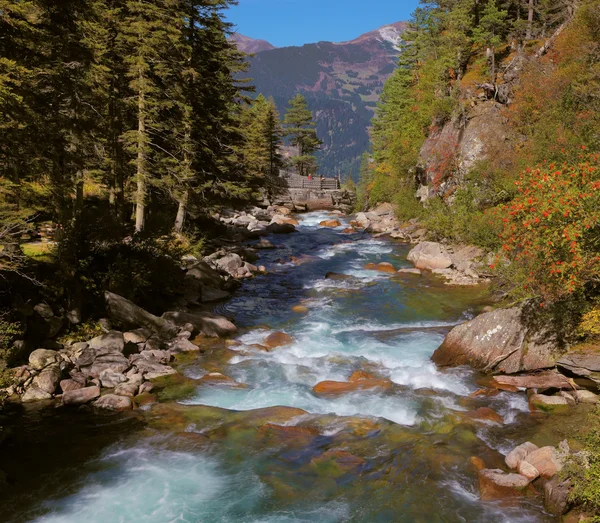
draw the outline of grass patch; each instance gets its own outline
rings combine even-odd
[[[24,255],[33,260],[44,263],[53,263],[55,259],[54,256],[54,245],[46,243],[25,243],[21,245],[21,250],[23,251]]]

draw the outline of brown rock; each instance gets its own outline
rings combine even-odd
[[[352,227],[351,227],[344,229],[342,232],[342,234],[352,234],[358,232]]]
[[[289,345],[293,343],[293,338],[287,334],[280,332],[274,332],[267,337],[264,343],[265,346],[269,349],[285,346]]]
[[[204,384],[215,385],[223,385],[235,388],[247,388],[247,385],[238,382],[232,378],[221,373],[215,372],[205,374],[199,381]]]
[[[466,417],[467,416],[473,419],[488,421],[500,424],[504,423],[503,417],[498,414],[490,408],[486,407],[482,407],[475,410],[466,413]]]
[[[322,396],[337,396],[357,391],[377,389],[388,390],[392,387],[392,382],[388,379],[362,379],[354,382],[347,382],[325,381],[321,382],[314,386],[313,390],[315,394]]]
[[[81,405],[89,402],[99,397],[100,395],[100,388],[96,386],[91,387],[86,387],[65,392],[62,397],[62,400],[65,405]]]
[[[373,263],[365,264],[364,269],[368,270],[372,270],[382,272],[394,274],[398,271],[394,268],[392,264],[385,262],[377,264]]]
[[[563,413],[569,410],[570,407],[569,402],[566,398],[559,396],[548,396],[540,394],[533,394],[529,399],[529,406],[532,411],[539,411],[549,413]]]
[[[319,223],[320,227],[336,228],[341,226],[341,223],[337,220],[325,220]]]
[[[519,474],[509,473],[505,473],[499,469],[485,469],[479,471],[479,481],[480,495],[482,500],[502,499],[509,497],[521,496],[527,489],[530,483],[529,479]]]
[[[83,388],[83,384],[79,383],[79,382],[72,379],[67,379],[60,381],[60,387],[63,392],[64,393],[69,391],[76,390]]]
[[[290,426],[274,424],[275,423],[268,423],[259,427],[259,431],[264,435],[275,436],[281,439],[304,439],[307,437],[311,439],[319,435],[319,431],[315,428],[311,427]]]
[[[348,381],[352,383],[362,380],[368,379],[369,380],[375,379],[377,378],[373,375],[363,370],[358,370],[353,372]]]
[[[130,410],[133,408],[133,404],[130,398],[126,396],[121,396],[114,394],[108,394],[103,396],[98,399],[93,403],[94,407],[107,410],[118,411]]]
[[[469,460],[469,461],[471,465],[475,470],[479,472],[480,471],[486,469],[486,465],[482,459],[476,456],[472,456]]]
[[[558,476],[544,483],[544,506],[547,511],[557,516],[561,516],[565,514],[569,508],[569,499],[572,486],[570,480],[561,480]]]
[[[508,385],[523,389],[562,389],[569,390],[573,388],[573,385],[569,379],[563,375],[555,371],[544,371],[539,373],[513,376],[508,376],[500,375],[494,376],[495,381],[503,385]]]
[[[563,465],[562,459],[555,448],[551,446],[546,446],[532,452],[527,455],[526,460],[537,469],[542,477],[549,479],[555,476],[562,469]]]
[[[307,314],[309,311],[308,307],[301,305],[297,305],[293,307],[292,306],[292,311],[299,314]]]

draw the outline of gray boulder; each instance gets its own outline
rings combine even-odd
[[[529,326],[525,323],[523,310],[519,306],[508,309],[501,309],[482,314],[473,320],[456,327],[449,333],[443,343],[432,356],[432,361],[441,366],[469,365],[478,370],[488,373],[496,372],[510,374],[554,367],[556,362],[565,351],[557,336],[548,325]]]
[[[295,232],[296,230],[295,226],[291,224],[282,224],[272,223],[265,228],[265,233],[276,234],[289,234]]]
[[[124,373],[129,367],[129,361],[122,353],[111,353],[97,357],[91,365],[87,367],[82,367],[81,372],[87,377],[99,378],[102,373],[106,370],[111,370],[116,373]]]
[[[52,395],[56,390],[60,381],[61,377],[61,372],[60,368],[58,364],[53,364],[40,372],[33,380],[33,386],[34,386]]]
[[[178,329],[163,318],[158,317],[148,312],[126,299],[116,294],[106,291],[105,298],[108,312],[112,320],[118,325],[125,328],[136,328],[145,327],[165,337],[174,337],[177,333]]]
[[[127,377],[121,373],[115,371],[111,369],[107,369],[100,373],[99,377],[102,387],[107,388],[114,388],[118,385],[127,381]]]
[[[111,331],[88,341],[88,344],[90,349],[94,350],[95,355],[102,355],[112,353],[122,353],[125,345],[124,337],[122,333],[118,331]]]
[[[36,370],[41,370],[50,365],[58,362],[60,358],[58,352],[52,350],[42,349],[37,349],[30,354],[29,359],[29,366]]]
[[[223,283],[223,277],[207,263],[203,261],[200,261],[192,266],[186,275],[186,280],[192,279],[197,281],[206,286],[220,288]]]

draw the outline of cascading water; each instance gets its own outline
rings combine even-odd
[[[45,494],[14,515],[15,522],[35,519],[46,522],[180,521],[197,522],[367,522],[460,521],[501,522],[552,521],[536,501],[507,505],[479,500],[473,471],[468,468],[469,456],[482,451],[498,458],[518,442],[517,424],[526,423],[527,402],[524,397],[505,393],[485,399],[487,405],[504,417],[505,426],[482,422],[475,426],[447,421],[473,408],[472,393],[479,388],[474,373],[467,369],[440,371],[429,360],[450,327],[474,314],[485,301],[484,292],[474,289],[452,289],[429,277],[390,275],[362,268],[369,262],[390,262],[397,267],[406,267],[407,246],[361,234],[349,235],[317,225],[329,215],[312,213],[303,216],[297,234],[270,238],[277,248],[260,257],[270,274],[246,283],[234,298],[220,308],[245,330],[230,360],[218,370],[248,387],[203,386],[181,403],[242,411],[278,406],[294,407],[308,412],[283,425],[318,423],[318,433],[298,432],[298,441],[257,439],[256,432],[231,423],[221,430],[214,415],[209,426],[192,422],[185,428],[190,439],[137,433],[110,446],[103,454],[85,463],[68,488]],[[392,391],[361,391],[332,398],[314,395],[313,386],[324,380],[346,381],[355,370],[366,370],[394,382]],[[282,330],[293,337],[293,344],[268,352],[256,348],[273,330]],[[193,379],[208,373],[201,360],[184,366],[184,374]],[[294,313],[291,307],[301,304],[309,308],[306,314]],[[351,278],[325,278],[329,272],[341,273]],[[207,436],[210,431],[222,432],[222,441]],[[341,456],[334,466],[322,456]],[[292,264],[289,256],[303,257]]]

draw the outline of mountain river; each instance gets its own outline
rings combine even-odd
[[[236,344],[214,344],[199,358],[184,360],[177,369],[188,379],[186,393],[124,415],[93,415],[86,410],[28,408],[4,419],[12,434],[11,442],[0,447],[0,467],[14,479],[12,488],[0,507],[0,521],[75,522],[204,522],[276,523],[301,522],[554,522],[535,497],[507,503],[480,500],[471,456],[481,457],[489,468],[501,467],[504,454],[538,430],[540,422],[530,415],[525,394],[473,395],[483,377],[466,368],[440,370],[429,359],[451,327],[476,315],[489,301],[486,288],[451,288],[430,275],[394,275],[363,269],[368,262],[391,262],[396,268],[412,266],[406,259],[410,246],[363,233],[342,234],[342,228],[329,229],[318,226],[328,213],[301,214],[297,233],[268,237],[278,248],[261,252],[261,260],[270,274],[247,281],[234,297],[216,310],[234,319],[241,332]],[[390,390],[359,391],[335,397],[315,395],[312,387],[324,380],[346,381],[358,369],[392,381]],[[258,347],[273,330],[292,335],[293,344],[266,352]],[[196,381],[211,370],[220,372],[247,386],[199,385]],[[489,407],[504,418],[504,423],[473,419],[467,413],[481,407]],[[332,271],[351,278],[333,279],[324,277]],[[292,312],[294,305],[304,305],[309,312]]]

